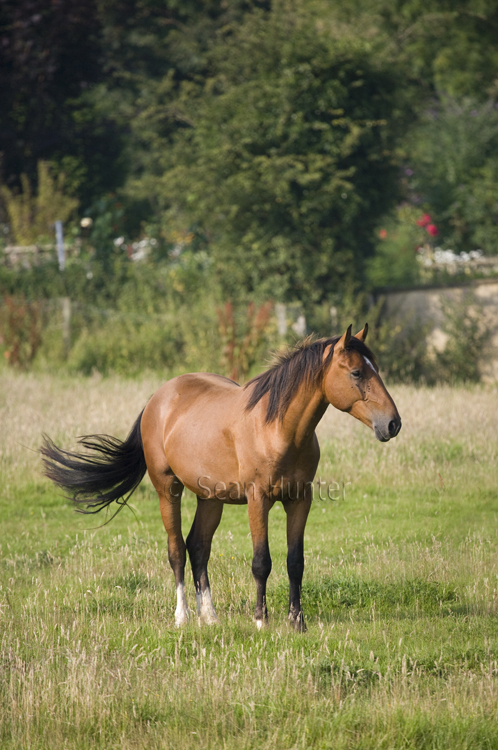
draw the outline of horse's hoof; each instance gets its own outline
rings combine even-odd
[[[218,619],[212,602],[210,590],[206,589],[205,591],[196,593],[197,609],[199,624],[205,624],[210,625],[218,623]]]
[[[300,632],[303,633],[307,631],[307,629],[304,618],[303,613],[299,612],[297,615],[293,615],[293,613],[289,613],[289,622],[296,632]]]
[[[214,612],[201,612],[198,617],[199,624],[211,625],[218,624],[219,622],[218,618]]]
[[[255,616],[255,620],[256,626],[258,631],[263,629],[263,628],[268,626],[269,621],[268,614],[264,613],[262,617]]]
[[[189,616],[188,611],[183,610],[185,611],[183,611],[179,613],[175,613],[175,626],[179,628],[189,623]]]

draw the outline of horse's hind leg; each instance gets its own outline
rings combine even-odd
[[[186,547],[181,530],[181,497],[183,490],[183,484],[174,476],[172,480],[158,490],[162,520],[168,535],[168,557],[175,576],[177,599],[177,605],[175,613],[175,625],[180,626],[188,622],[188,608],[185,594],[184,577],[186,558]]]
[[[223,510],[223,504],[221,500],[210,498],[205,499],[197,497],[197,508],[193,524],[186,541],[188,551],[192,569],[196,593],[198,617],[201,621],[210,624],[217,621],[217,618],[212,601],[207,568],[211,550],[212,538],[220,522]]]

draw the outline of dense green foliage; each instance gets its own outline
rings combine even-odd
[[[164,159],[166,168],[159,190],[171,207],[166,215],[170,221],[201,225],[210,236],[210,249],[217,268],[222,269],[228,294],[255,292],[278,299],[303,299],[308,305],[332,293],[345,277],[355,277],[364,257],[371,251],[373,229],[397,193],[394,148],[396,128],[395,121],[399,82],[377,47],[347,33],[337,35],[317,30],[318,15],[293,12],[284,4],[270,14],[256,13],[219,43],[212,54],[216,75],[184,103],[193,127],[181,131]]]
[[[4,232],[12,243],[46,239],[56,213],[74,211],[64,227],[72,251],[64,275],[53,264],[37,267],[0,265],[0,295],[17,295],[22,301],[69,297],[79,306],[72,320],[72,344],[78,345],[69,359],[78,370],[137,370],[141,358],[158,368],[202,339],[200,366],[209,366],[211,349],[224,348],[220,312],[229,303],[246,331],[248,304],[287,302],[305,311],[309,330],[330,334],[330,306],[351,312],[350,300],[373,287],[412,284],[428,278],[417,258],[418,247],[430,256],[436,248],[496,254],[498,245],[498,81],[496,77],[498,12],[492,0],[427,0],[287,0],[183,2],[156,0],[85,0],[76,7],[65,0],[48,6],[40,0],[8,0],[0,8],[0,122]],[[50,164],[52,194],[38,177]]]
[[[496,153],[496,137],[486,137],[494,123],[492,108],[498,92],[496,77],[498,12],[493,1],[360,0],[356,2],[308,0],[178,2],[153,0],[89,0],[77,5],[23,0],[1,4],[0,113],[4,153],[3,176],[8,186],[15,185],[23,171],[34,179],[39,159],[46,159],[65,171],[85,210],[103,198],[107,190],[119,190],[125,198],[127,229],[136,235],[142,221],[171,232],[169,211],[181,210],[182,230],[195,220],[213,241],[213,253],[221,264],[234,246],[238,276],[257,287],[262,278],[253,268],[268,260],[268,274],[281,261],[283,269],[277,292],[299,294],[312,284],[326,294],[331,263],[337,277],[361,271],[361,261],[372,249],[372,223],[403,197],[402,165],[416,171],[412,189],[429,204],[437,221],[448,221],[456,190],[471,195],[473,182],[485,180],[484,194],[491,194],[496,179],[489,158]],[[474,141],[471,149],[457,148],[455,175],[448,174],[448,147],[454,138]],[[467,231],[448,238],[466,243],[494,244],[494,232],[475,237]],[[461,220],[474,228],[482,219],[468,207]],[[246,272],[240,258],[255,258]]]
[[[474,99],[465,99],[459,102],[453,99],[443,98],[431,111],[426,113],[411,137],[411,161],[414,174],[408,179],[410,195],[419,194],[432,210],[444,242],[449,247],[467,249],[484,248],[490,255],[498,251],[498,204],[496,200],[498,141],[498,110],[491,100],[481,105]]]

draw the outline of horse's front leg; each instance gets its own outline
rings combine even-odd
[[[253,545],[253,552],[252,571],[256,583],[257,595],[255,617],[257,628],[261,629],[268,618],[266,602],[266,590],[267,580],[270,574],[272,566],[268,542],[268,517],[272,502],[265,493],[256,490],[248,498],[248,504],[249,522]]]
[[[283,505],[287,515],[287,543],[288,547],[287,568],[289,579],[289,620],[296,630],[305,632],[306,628],[301,606],[301,590],[304,567],[304,532],[312,500],[312,492],[311,487],[306,487],[303,497],[284,501]]]

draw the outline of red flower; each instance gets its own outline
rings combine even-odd
[[[416,224],[421,227],[425,227],[429,224],[430,224],[432,220],[429,214],[424,214],[421,218],[416,221]]]
[[[437,228],[434,224],[431,223],[426,226],[426,230],[430,236],[434,237],[436,236],[440,233],[439,232]]]
[[[381,239],[385,239],[387,236],[387,230],[383,229],[380,229],[379,232],[379,236]]]

